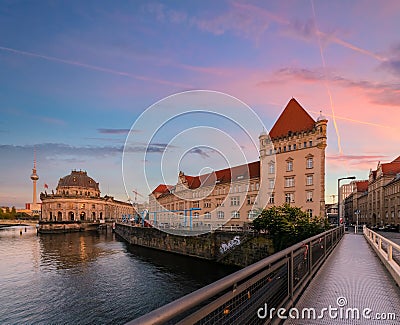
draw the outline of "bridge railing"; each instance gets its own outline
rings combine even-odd
[[[196,291],[174,301],[128,323],[129,325],[141,324],[255,324],[273,323],[277,320],[276,315],[263,315],[259,310],[266,305],[278,309],[282,307],[289,309],[293,304],[344,234],[344,227],[342,226],[317,235],[292,246],[208,285]]]
[[[398,285],[400,286],[400,245],[395,243],[381,235],[364,226],[363,231],[364,235],[376,253],[390,273]]]

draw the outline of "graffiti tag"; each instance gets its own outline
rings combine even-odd
[[[219,250],[221,254],[225,253],[226,251],[236,246],[240,245],[240,238],[239,236],[235,236],[234,238],[227,243],[222,243],[222,244]]]

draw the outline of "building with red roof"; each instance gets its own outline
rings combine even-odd
[[[153,222],[166,224],[170,227],[181,227],[185,225],[190,217],[190,227],[215,229],[224,225],[233,226],[241,226],[255,217],[258,209],[286,203],[300,207],[311,216],[323,216],[325,209],[325,150],[327,143],[327,119],[321,116],[315,121],[299,103],[296,99],[292,98],[288,103],[271,129],[270,133],[263,132],[259,137],[259,144],[260,160],[237,166],[227,168],[200,175],[186,175],[182,170],[179,174],[177,184],[173,185],[159,184],[149,197],[149,211],[158,213]]]

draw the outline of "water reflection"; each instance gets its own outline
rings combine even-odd
[[[69,269],[79,266],[82,267],[102,256],[114,253],[111,248],[110,250],[106,245],[98,245],[101,243],[105,243],[115,241],[113,233],[99,234],[95,232],[85,232],[83,233],[73,233],[49,235],[40,235],[40,253],[42,266],[46,268]]]
[[[122,324],[211,282],[235,270],[210,262],[138,247],[130,247],[125,243],[115,238],[113,233],[78,233],[36,236],[36,231],[32,226],[20,235],[20,227],[0,228],[0,324],[40,323],[47,324],[53,323],[90,324],[96,323],[107,324]]]

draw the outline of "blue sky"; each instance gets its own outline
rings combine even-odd
[[[370,168],[375,168],[379,161],[389,161],[398,156],[400,85],[399,3],[395,1],[376,2],[366,1],[247,1],[192,1],[188,3],[180,1],[68,1],[1,1],[0,6],[0,153],[2,172],[0,179],[0,204],[21,207],[32,199],[30,176],[35,146],[38,160],[39,190],[45,182],[55,189],[59,178],[70,173],[71,169],[83,169],[100,183],[102,193],[114,195],[121,200],[126,199],[121,170],[122,149],[129,130],[136,120],[150,105],[174,93],[196,89],[208,89],[227,93],[245,102],[258,114],[265,125],[270,128],[290,98],[294,96],[315,119],[321,109],[329,120],[327,159],[327,202],[331,201],[330,195],[336,193],[336,178],[349,175],[366,178]],[[193,170],[209,163],[202,151],[193,151]],[[144,196],[148,190],[138,183],[137,187]]]

